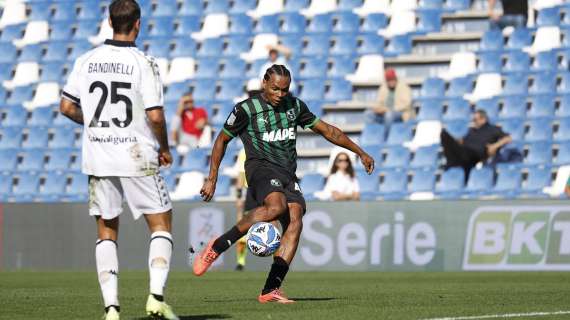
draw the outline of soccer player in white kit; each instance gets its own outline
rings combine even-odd
[[[148,259],[150,278],[150,292],[145,309],[149,316],[162,319],[179,319],[164,301],[163,291],[167,280],[172,252],[172,237],[171,233],[172,207],[167,188],[159,172],[159,166],[168,166],[173,162],[169,149],[163,107],[162,86],[155,61],[137,49],[134,42],[140,29],[140,7],[135,0],[114,0],[109,7],[109,21],[114,31],[112,40],[106,40],[104,44],[89,51],[77,59],[63,91],[59,111],[75,122],[83,125],[82,160],[82,173],[89,175],[89,214],[96,218],[98,237],[95,249],[97,272],[105,307],[105,320],[119,319],[117,237],[123,198],[127,202],[135,219],[143,215],[151,232]]]

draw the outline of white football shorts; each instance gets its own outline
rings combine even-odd
[[[92,216],[100,216],[106,220],[116,218],[122,211],[123,202],[125,199],[136,221],[142,214],[154,214],[167,212],[172,209],[172,206],[168,190],[164,179],[158,174],[138,177],[105,177],[89,176],[89,214]]]

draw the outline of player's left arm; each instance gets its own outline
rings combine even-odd
[[[338,128],[334,126],[329,124],[322,120],[318,120],[315,125],[311,128],[314,132],[319,134],[332,143],[336,145],[350,150],[359,156],[368,174],[372,173],[374,169],[374,159],[371,157],[361,148],[355,143],[342,131]]]
[[[68,118],[73,121],[79,124],[83,125],[84,123],[83,114],[82,110],[77,104],[66,98],[62,98],[60,102],[60,112]]]

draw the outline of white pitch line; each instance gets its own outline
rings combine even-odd
[[[532,317],[537,316],[546,316],[561,315],[565,315],[570,314],[570,311],[556,311],[554,312],[539,312],[523,313],[501,314],[490,315],[472,316],[449,317],[437,318],[431,318],[419,319],[422,320],[466,320],[485,319],[508,318]]]

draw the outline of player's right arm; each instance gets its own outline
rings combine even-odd
[[[209,175],[200,192],[202,199],[207,202],[211,200],[215,193],[217,179],[220,165],[225,153],[228,144],[232,139],[240,134],[246,127],[248,123],[248,117],[242,107],[238,103],[230,114],[227,119],[222,130],[218,135],[213,146],[211,155]]]
[[[82,109],[75,103],[65,98],[61,98],[60,105],[60,112],[68,118],[73,121],[79,124],[83,125],[84,122]]]

